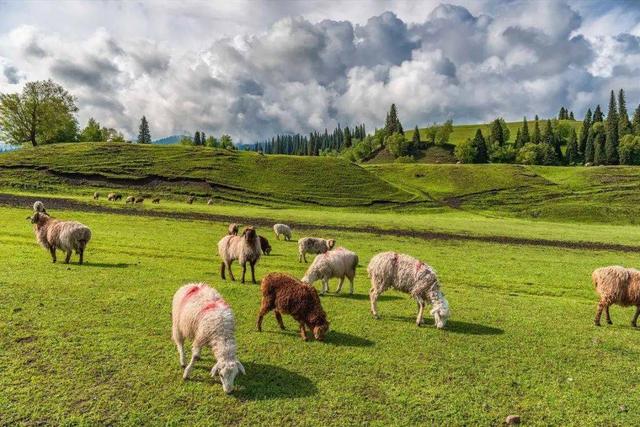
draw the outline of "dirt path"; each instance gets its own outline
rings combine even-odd
[[[382,229],[377,227],[324,225],[286,221],[294,228],[299,229],[331,230],[416,238],[427,240],[447,240],[470,241],[510,245],[525,245],[599,251],[640,252],[640,246],[597,242],[552,240],[493,235],[494,236],[461,234],[457,233],[422,231],[402,229]],[[267,218],[246,218],[235,216],[211,214],[195,212],[173,212],[118,208],[100,205],[87,204],[71,199],[22,196],[7,194],[0,194],[0,206],[21,207],[29,209],[36,200],[41,200],[49,210],[73,210],[87,212],[109,213],[122,215],[141,216],[190,220],[202,220],[218,222],[242,222],[270,228],[279,219]]]

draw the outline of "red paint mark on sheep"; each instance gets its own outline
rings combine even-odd
[[[229,306],[224,299],[218,299],[207,302],[200,311],[200,315],[202,315],[209,311],[220,309],[228,308]]]
[[[201,290],[201,286],[197,285],[196,285],[189,288],[183,297],[180,303],[180,312],[181,312],[184,306],[190,298]]]
[[[415,267],[415,271],[416,273],[420,271],[420,270],[425,264],[423,262],[419,261],[418,260]]]

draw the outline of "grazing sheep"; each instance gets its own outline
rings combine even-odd
[[[433,305],[430,313],[434,316],[436,327],[440,329],[444,327],[450,314],[448,303],[441,290],[439,281],[434,270],[429,266],[410,256],[393,252],[384,252],[374,256],[371,260],[367,269],[371,281],[370,298],[372,314],[378,319],[376,304],[378,296],[387,289],[393,288],[411,295],[417,301],[419,310],[416,323],[419,327],[423,321],[423,313],[425,304],[429,302]]]
[[[301,281],[312,285],[316,280],[322,280],[323,287],[321,293],[324,294],[329,291],[329,279],[334,278],[339,278],[340,280],[336,293],[341,292],[345,277],[349,278],[350,284],[350,294],[354,293],[354,285],[353,283],[359,259],[356,253],[341,247],[333,251],[328,251],[323,254],[317,255],[312,263],[307,270]]]
[[[241,236],[232,235],[228,235],[222,238],[218,243],[218,251],[219,255],[222,260],[221,269],[221,278],[226,281],[225,272],[225,268],[229,270],[229,274],[232,281],[235,281],[231,268],[232,261],[237,260],[242,266],[242,276],[241,283],[245,284],[246,263],[249,262],[251,268],[252,282],[256,285],[255,272],[255,266],[261,255],[260,241],[256,231],[253,227],[246,227]]]
[[[129,204],[129,203],[133,204],[135,202],[136,198],[133,196],[128,196],[125,201],[125,204]]]
[[[100,193],[98,192],[94,192],[93,197],[94,200],[98,200],[100,196]]]
[[[159,204],[160,202],[160,198],[154,198],[152,201],[153,204]]]
[[[137,204],[139,203],[143,203],[145,199],[142,197],[136,197],[135,199],[135,203]]]
[[[189,196],[187,199],[187,203],[189,204],[193,204],[194,200],[195,202],[195,197],[193,196]]]
[[[207,205],[213,205],[213,199],[208,199],[207,201]]]
[[[180,364],[184,369],[185,361],[183,345],[185,338],[192,340],[192,357],[183,374],[183,379],[187,379],[193,367],[194,363],[199,357],[201,348],[207,345],[211,346],[216,362],[211,371],[211,377],[219,376],[225,393],[232,393],[235,379],[239,371],[245,375],[245,369],[236,356],[235,321],[232,310],[219,293],[208,285],[204,283],[192,283],[181,287],[174,295],[172,306],[172,338],[178,350]]]
[[[320,254],[325,253],[333,248],[335,244],[335,240],[331,239],[327,240],[319,238],[310,237],[306,237],[298,240],[299,262],[302,262],[303,258],[305,263],[307,262],[306,257],[306,253],[315,254]]]
[[[73,250],[79,255],[79,264],[83,265],[83,257],[85,248],[91,238],[91,230],[83,224],[73,221],[64,221],[52,218],[47,214],[43,212],[34,212],[33,216],[26,218],[30,219],[33,226],[37,241],[40,245],[49,250],[54,264],[57,260],[56,255],[56,250],[59,249],[66,252],[65,263],[68,264]]]
[[[609,305],[616,304],[624,307],[633,305],[637,307],[631,322],[633,327],[637,327],[637,320],[640,314],[640,271],[632,268],[626,268],[619,266],[609,266],[596,269],[592,274],[592,280],[597,292],[600,297],[594,322],[596,326],[600,326],[600,320],[603,309],[605,311],[607,323],[612,324],[609,312]]]
[[[260,241],[261,248],[264,255],[269,255],[272,249],[268,241],[265,237],[261,236],[258,236]]]
[[[43,202],[39,201],[35,201],[33,205],[33,211],[35,212],[46,213],[46,210],[44,206]]]
[[[322,341],[329,328],[329,323],[326,318],[326,314],[322,308],[318,294],[315,288],[283,273],[269,273],[261,282],[262,301],[257,323],[257,328],[261,333],[263,317],[270,311],[274,310],[275,316],[281,329],[285,329],[282,319],[281,314],[289,314],[299,323],[301,339],[307,341],[306,326],[311,329],[316,340]]]
[[[230,223],[228,227],[228,235],[238,235],[239,227],[240,225],[236,223]]]
[[[122,199],[122,194],[116,193],[109,193],[107,197],[107,200],[110,201],[117,201]]]
[[[277,240],[280,240],[280,235],[284,236],[285,241],[290,241],[291,239],[292,232],[290,227],[284,224],[275,224],[273,227],[274,232],[276,235]]]

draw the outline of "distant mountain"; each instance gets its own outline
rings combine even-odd
[[[0,142],[0,153],[8,151],[11,151],[16,149],[20,147],[19,146],[11,145],[4,143]]]
[[[185,135],[173,135],[163,138],[152,141],[153,144],[165,145],[178,144],[183,137]]]

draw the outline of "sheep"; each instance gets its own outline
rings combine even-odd
[[[100,196],[100,193],[98,192],[94,192],[93,197],[94,200],[98,200]]]
[[[160,202],[160,198],[154,198],[152,201],[153,204],[159,204]]]
[[[637,320],[640,315],[640,271],[632,268],[625,268],[621,266],[609,266],[596,269],[592,274],[592,281],[600,297],[594,322],[596,326],[600,326],[600,320],[603,309],[605,311],[607,323],[613,325],[609,312],[609,305],[616,304],[624,307],[632,305],[636,305],[636,310],[631,322],[632,327],[637,327]]]
[[[116,193],[109,193],[107,197],[107,200],[110,201],[117,201],[122,199],[122,194]]]
[[[318,254],[325,253],[333,248],[335,244],[335,240],[331,239],[327,240],[319,238],[311,237],[306,237],[298,240],[299,262],[302,262],[303,258],[305,263],[307,262],[306,257],[306,253],[314,254]]]
[[[133,196],[128,196],[125,201],[125,204],[129,204],[129,203],[133,204],[135,202],[136,198]]]
[[[33,210],[34,212],[47,213],[46,210],[42,201],[35,201],[33,205]]]
[[[345,276],[350,280],[350,294],[354,293],[354,279],[359,259],[356,253],[341,247],[333,251],[329,251],[316,256],[314,260],[307,270],[301,281],[311,284],[318,280],[322,280],[323,287],[321,294],[323,295],[329,291],[329,278],[339,278],[340,281],[335,293],[341,292]]]
[[[261,333],[263,317],[273,309],[280,329],[285,330],[281,314],[289,314],[299,323],[301,339],[307,341],[306,326],[310,328],[316,340],[322,341],[329,329],[329,323],[323,309],[317,292],[314,287],[299,281],[293,277],[282,273],[270,273],[261,281],[261,290],[262,296],[261,307],[257,321],[257,330]]]
[[[180,366],[184,368],[183,379],[187,380],[195,362],[199,357],[202,346],[210,345],[216,361],[211,371],[211,377],[218,375],[225,393],[232,393],[235,379],[239,371],[245,375],[245,369],[236,356],[235,321],[232,310],[222,297],[215,289],[204,283],[191,283],[180,287],[174,295],[172,305],[172,338],[178,350]],[[183,346],[185,338],[192,340],[192,356],[189,364],[185,366],[184,350]]]
[[[277,240],[280,240],[280,235],[284,236],[284,238],[287,242],[291,240],[291,236],[292,234],[291,229],[288,225],[282,224],[275,224],[273,227],[274,232],[276,236]]]
[[[259,235],[260,244],[262,251],[264,255],[269,255],[272,249],[268,241],[265,237]]]
[[[255,266],[261,255],[261,248],[259,239],[256,230],[252,227],[246,227],[241,236],[229,235],[222,238],[218,243],[218,251],[219,255],[222,260],[221,267],[221,278],[226,281],[225,272],[225,266],[228,270],[232,281],[236,281],[231,268],[232,261],[237,260],[242,266],[242,276],[241,283],[245,284],[246,263],[249,262],[251,268],[252,282],[256,285],[255,272]]]
[[[236,223],[230,223],[228,227],[228,235],[238,235],[239,227],[240,225]]]
[[[422,325],[424,306],[429,301],[432,305],[431,313],[434,317],[436,326],[439,330],[444,328],[450,315],[449,305],[442,292],[440,284],[435,271],[429,266],[410,256],[393,252],[385,252],[375,255],[371,260],[367,269],[371,282],[370,296],[371,312],[375,318],[379,318],[376,305],[378,296],[387,289],[393,288],[411,295],[418,302],[418,315],[416,321],[417,326]]]
[[[135,202],[136,204],[140,203],[143,203],[145,199],[142,197],[140,196],[135,198]]]
[[[213,205],[213,199],[208,199],[207,201],[207,205]]]
[[[195,198],[194,196],[190,196],[188,197],[186,202],[189,204],[193,204],[194,200],[195,202]]]
[[[79,264],[83,265],[83,257],[85,248],[91,238],[91,230],[81,223],[73,221],[64,221],[52,218],[47,214],[43,212],[34,212],[33,216],[27,218],[32,222],[37,242],[46,249],[50,251],[53,263],[57,261],[56,254],[56,250],[59,249],[66,252],[65,264],[69,263],[73,250],[79,255]]]

